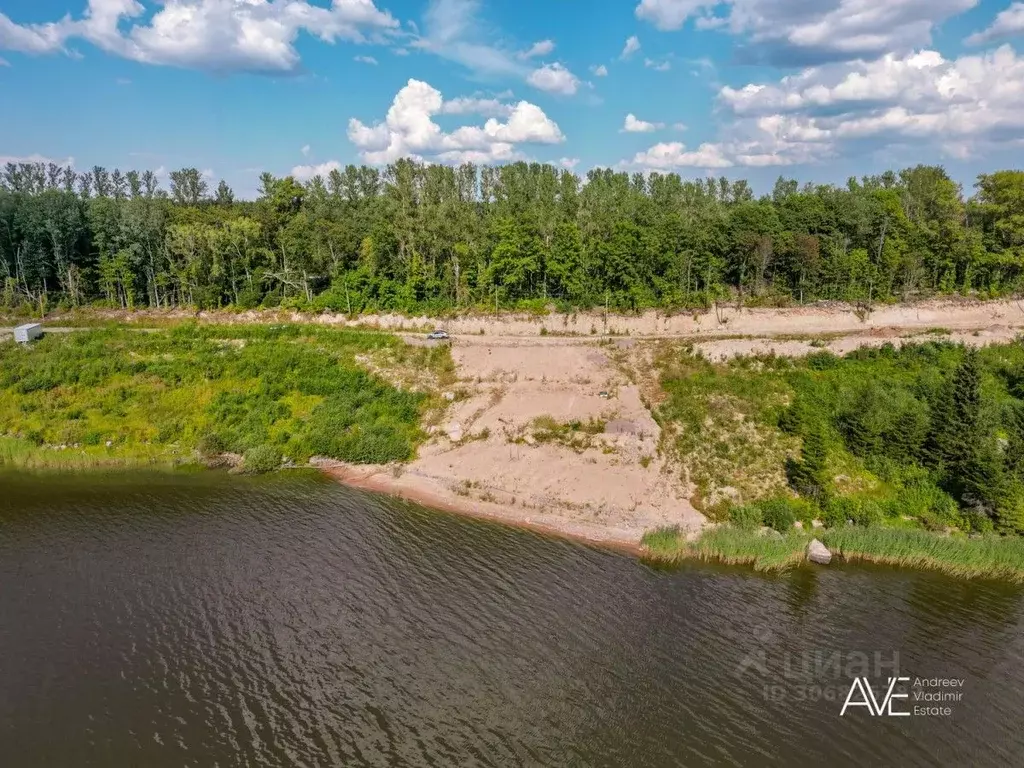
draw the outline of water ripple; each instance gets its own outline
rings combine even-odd
[[[307,475],[266,479],[134,475],[0,479],[0,749],[5,765],[481,766],[860,765],[1003,765],[1020,763],[1024,741],[1015,716],[1024,704],[1024,599],[1019,588],[876,568],[803,570],[770,579],[737,569],[692,566],[673,572],[652,570],[631,558],[357,493]],[[814,660],[877,653],[898,659],[902,674],[966,678],[965,700],[951,718],[875,719],[861,713],[838,717],[849,679]],[[807,691],[831,691],[831,699],[808,698]]]

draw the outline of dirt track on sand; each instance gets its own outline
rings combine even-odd
[[[506,314],[499,317],[471,315],[442,320],[394,315],[370,315],[354,319],[326,314],[308,318],[312,321],[332,325],[365,326],[395,331],[420,330],[441,326],[454,335],[494,337],[533,337],[544,335],[580,337],[609,335],[642,338],[687,337],[696,339],[729,336],[777,337],[782,336],[853,335],[893,329],[903,332],[921,331],[937,328],[964,331],[992,328],[1024,328],[1024,299],[985,302],[965,300],[935,300],[915,304],[878,306],[866,313],[848,305],[814,306],[774,309],[752,309],[721,306],[714,311],[667,315],[653,310],[637,315],[604,315],[593,312],[568,315],[556,313],[540,316]]]

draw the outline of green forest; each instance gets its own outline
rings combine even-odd
[[[842,187],[778,179],[770,195],[756,197],[747,181],[593,170],[584,177],[548,165],[519,163],[497,167],[447,167],[402,160],[383,169],[350,166],[304,183],[263,173],[256,200],[240,201],[223,180],[216,186],[195,168],[171,172],[166,191],[155,173],[96,168],[84,173],[56,165],[8,164],[0,177],[0,305],[25,312],[99,304],[117,308],[233,308],[284,307],[357,313],[377,310],[439,312],[468,308],[523,309],[605,307],[618,310],[707,307],[723,299],[775,306],[821,300],[880,302],[954,293],[991,297],[1011,294],[1024,287],[1024,171],[1007,170],[981,175],[969,196],[940,167],[922,166],[849,181]]]

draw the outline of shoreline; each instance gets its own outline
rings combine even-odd
[[[990,579],[1016,585],[1024,584],[1024,544],[1010,537],[988,536],[972,538],[916,529],[905,529],[883,526],[846,526],[809,530],[795,529],[782,533],[767,529],[745,529],[728,524],[707,527],[698,539],[690,540],[671,530],[650,532],[645,538],[645,557],[651,561],[671,565],[688,561],[707,562],[747,567],[758,573],[778,574],[794,568],[813,564],[807,553],[808,544],[815,539],[827,548],[833,558],[845,566],[865,564],[903,570],[939,573],[958,579]],[[828,570],[830,565],[815,566]]]
[[[662,446],[664,424],[655,418],[663,392],[657,374],[657,355],[672,346],[644,340],[641,325],[653,319],[680,327],[701,322],[696,316],[654,317],[650,314],[625,319],[638,326],[615,335],[614,322],[598,337],[543,333],[546,317],[494,320],[483,336],[449,327],[455,339],[445,354],[443,371],[424,370],[421,358],[429,353],[421,336],[378,349],[366,341],[352,342],[356,365],[398,390],[427,393],[430,408],[420,413],[414,449],[407,460],[367,454],[376,464],[355,464],[315,457],[308,466],[349,487],[401,499],[437,510],[656,560],[643,538],[650,532],[675,528],[683,540],[693,541],[711,529],[701,511],[707,499],[698,495],[674,454]],[[880,308],[864,322],[846,308],[822,307],[784,310],[744,310],[716,328],[706,328],[685,347],[712,362],[752,354],[798,357],[821,351],[843,354],[857,348],[940,339],[972,346],[1012,342],[1024,329],[1024,307],[1018,302],[957,302]],[[74,464],[78,444],[26,448],[12,437],[12,465],[37,458],[44,464]],[[105,447],[82,448],[82,464],[134,463],[130,457],[110,455],[111,441]],[[325,315],[300,332],[310,335],[349,327]],[[280,317],[275,313],[252,313],[251,326]],[[809,326],[801,336],[785,336],[796,321]],[[737,325],[758,326],[756,335],[740,336]],[[528,327],[518,323],[530,323],[531,336],[515,335]],[[139,443],[118,444],[118,454]],[[230,335],[226,326],[207,333]],[[843,333],[843,327],[857,325],[856,333]],[[463,321],[473,328],[484,319]],[[161,452],[155,443],[143,452]],[[236,325],[246,324],[245,315],[238,315]],[[304,465],[308,452],[297,454]]]
[[[348,464],[329,460],[278,470],[271,475],[297,470],[311,471],[330,482],[367,494],[413,503],[435,513],[455,515],[629,556],[654,567],[676,567],[687,563],[717,565],[763,575],[780,575],[800,566],[828,570],[831,566],[814,566],[806,556],[806,545],[813,537],[825,543],[833,556],[843,566],[873,565],[901,571],[932,572],[960,580],[991,580],[1018,586],[1024,585],[1024,563],[1007,565],[1005,555],[992,554],[992,536],[981,540],[961,539],[928,531],[885,528],[796,530],[783,536],[766,531],[744,531],[727,524],[710,524],[697,531],[668,532],[670,539],[656,542],[662,532],[647,530],[638,537],[636,532],[604,525],[573,522],[554,514],[541,512],[524,517],[520,511],[504,505],[448,495],[421,482],[410,482],[406,472],[395,478],[388,467]],[[51,467],[40,471],[60,473],[70,471],[89,473],[106,470],[119,472],[189,470],[204,474],[224,469],[203,464],[158,464],[88,466],[73,470]],[[898,545],[900,552],[886,552],[886,541],[866,544],[861,539],[879,535]],[[958,553],[941,552],[950,545],[971,556],[967,562],[959,562]]]
[[[525,518],[502,504],[474,500],[446,494],[441,490],[424,487],[425,483],[397,482],[409,474],[404,472],[397,480],[385,468],[361,465],[349,465],[342,462],[320,461],[313,465],[321,474],[346,487],[417,504],[431,510],[499,524],[583,544],[604,548],[639,557],[646,553],[640,542],[643,533],[637,535],[606,526],[570,522],[550,513],[538,512]]]

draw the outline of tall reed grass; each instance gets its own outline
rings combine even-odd
[[[665,528],[647,533],[642,541],[645,558],[658,563],[678,563],[688,560],[712,561],[727,564],[746,565],[763,572],[782,571],[805,562],[806,545],[816,535],[841,562],[867,562],[906,568],[935,570],[957,578],[995,578],[1024,584],[1024,538],[990,535],[971,538],[963,535],[897,528],[851,526],[812,532],[797,530],[783,534],[762,530],[748,530],[727,524],[706,530],[693,541],[687,541],[678,528]]]
[[[958,577],[988,577],[1024,582],[1024,539],[1019,537],[990,535],[971,538],[959,535],[948,535],[919,530],[850,527],[827,530],[820,538],[833,553],[850,562],[863,561],[903,567],[937,570]]]

